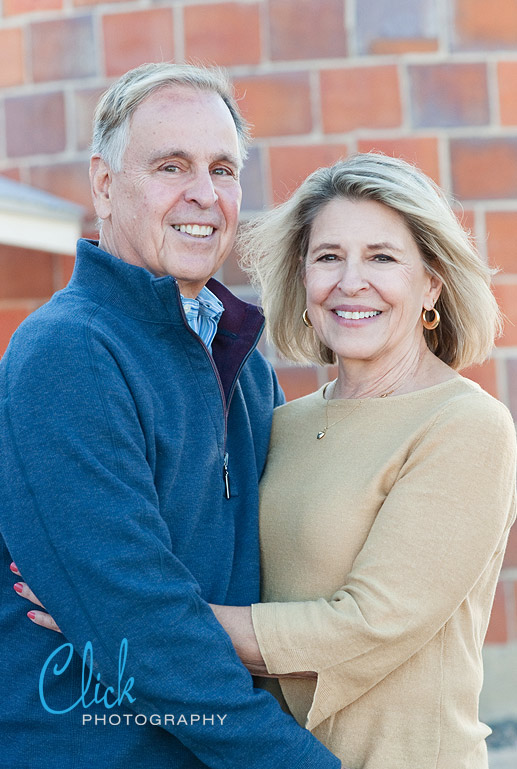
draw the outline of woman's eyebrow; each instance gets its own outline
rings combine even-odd
[[[386,249],[397,252],[402,253],[403,249],[389,242],[385,241],[377,243],[369,244],[366,247],[370,250],[379,250]]]

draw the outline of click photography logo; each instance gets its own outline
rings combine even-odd
[[[142,726],[149,724],[155,726],[200,726],[222,726],[228,714],[200,713],[176,713],[148,714],[139,713],[133,706],[137,698],[131,694],[135,680],[133,676],[125,676],[128,651],[128,642],[125,637],[120,644],[118,660],[118,677],[116,689],[112,686],[107,686],[101,682],[101,673],[93,674],[94,664],[93,645],[89,640],[86,644],[82,661],[81,690],[75,702],[64,708],[51,707],[45,692],[50,680],[63,675],[70,667],[74,653],[74,646],[68,642],[61,645],[52,652],[44,663],[39,678],[39,696],[42,706],[48,713],[59,716],[77,709],[81,713],[82,725],[123,726],[135,725]],[[125,705],[132,706],[129,713],[115,713],[110,711]],[[97,707],[95,713],[87,712],[93,706],[99,706],[107,712],[99,714]]]

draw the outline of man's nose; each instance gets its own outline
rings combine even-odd
[[[185,193],[185,197],[187,201],[196,203],[202,208],[209,208],[218,200],[218,196],[214,186],[214,181],[213,177],[208,169],[198,169],[192,175],[187,186]]]

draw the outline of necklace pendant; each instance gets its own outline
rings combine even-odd
[[[316,437],[318,441],[325,437],[326,433],[326,430],[323,430],[318,432]]]

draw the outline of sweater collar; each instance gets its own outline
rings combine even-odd
[[[78,243],[76,263],[68,288],[79,290],[87,288],[89,295],[105,306],[110,306],[124,314],[143,321],[163,322],[188,328],[176,279],[171,276],[157,277],[145,269],[125,262],[100,249],[96,241],[81,239]],[[264,319],[260,309],[254,305],[242,301],[216,280],[211,278],[206,285],[223,304],[225,309],[218,325],[218,331],[212,345],[213,355],[220,374],[224,390],[227,396],[243,361],[255,346],[263,329]]]

